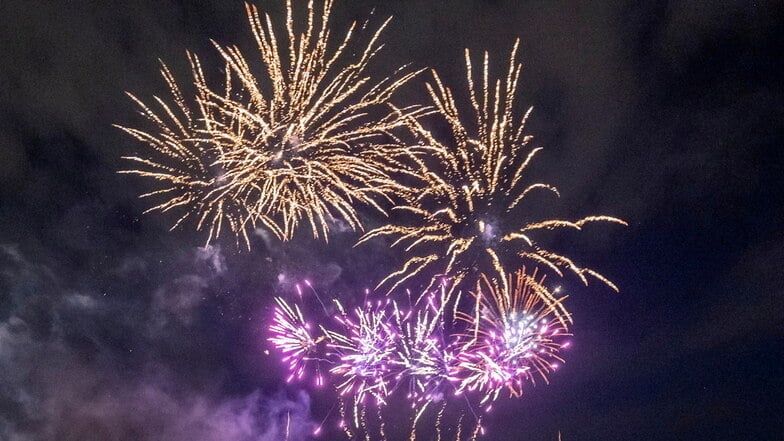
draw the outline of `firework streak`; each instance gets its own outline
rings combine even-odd
[[[314,328],[304,317],[299,306],[277,299],[269,341],[277,348],[289,370],[288,381],[307,381],[313,375],[317,385],[328,383],[335,387],[343,402],[350,403],[353,427],[365,427],[369,407],[383,408],[393,395],[404,397],[414,410],[413,427],[427,407],[434,403],[445,403],[452,397],[463,396],[487,410],[506,391],[512,396],[520,397],[525,383],[534,383],[537,378],[547,381],[548,376],[562,361],[558,351],[568,345],[570,316],[562,304],[565,297],[556,298],[544,285],[544,277],[537,277],[537,272],[527,273],[523,269],[501,281],[483,276],[471,294],[473,304],[470,311],[453,311],[451,294],[445,286],[421,296],[419,301],[405,307],[388,297],[348,309],[335,299],[337,313],[326,323]]]
[[[333,223],[341,221],[353,229],[362,228],[354,206],[361,204],[381,209],[379,203],[392,195],[411,192],[396,179],[422,167],[417,155],[429,148],[402,143],[395,132],[401,128],[408,134],[413,120],[428,110],[419,105],[399,109],[389,101],[393,94],[417,74],[400,69],[379,81],[372,81],[367,68],[380,49],[379,37],[389,20],[372,32],[367,25],[352,24],[337,43],[329,26],[332,1],[324,2],[319,16],[312,0],[308,4],[304,33],[295,32],[294,8],[287,2],[285,30],[274,29],[270,15],[261,16],[256,8],[247,4],[248,17],[263,68],[261,75],[253,74],[251,64],[237,47],[214,44],[225,66],[225,83],[216,88],[208,84],[198,56],[188,53],[196,96],[188,100],[165,64],[161,71],[172,95],[171,104],[157,97],[153,107],[130,95],[156,130],[146,131],[128,127],[119,127],[150,147],[146,155],[126,157],[134,166],[123,172],[153,179],[159,188],[142,196],[160,200],[148,211],[175,211],[181,213],[175,227],[190,216],[196,219],[196,229],[208,229],[208,242],[227,228],[250,247],[248,232],[260,226],[282,239],[290,239],[300,222],[309,226],[314,237],[326,238]],[[365,44],[356,41],[358,33],[367,36]]]
[[[484,54],[480,83],[476,84],[470,51],[465,51],[469,104],[467,111],[459,107],[451,90],[445,86],[436,71],[432,70],[433,82],[427,85],[437,118],[448,124],[449,136],[443,137],[432,133],[417,121],[414,129],[421,137],[421,144],[430,146],[438,164],[425,172],[429,183],[408,205],[395,207],[406,214],[399,220],[370,231],[360,239],[361,243],[376,237],[394,238],[393,246],[403,246],[409,256],[404,265],[379,283],[379,287],[387,284],[390,292],[408,280],[421,274],[432,278],[427,290],[437,285],[444,274],[453,280],[452,289],[460,287],[464,279],[472,283],[477,279],[466,277],[473,267],[492,268],[495,272],[494,277],[504,283],[503,268],[520,267],[516,260],[534,261],[562,277],[564,269],[574,274],[587,284],[589,274],[617,291],[615,285],[596,271],[579,266],[567,256],[545,249],[534,240],[535,234],[544,230],[565,229],[581,230],[585,224],[597,222],[627,223],[615,217],[600,215],[584,217],[578,220],[547,219],[524,222],[520,220],[532,217],[525,210],[525,203],[532,193],[544,191],[560,196],[556,188],[546,183],[525,183],[527,168],[540,148],[528,148],[532,137],[525,134],[525,124],[531,109],[521,115],[515,115],[515,101],[522,65],[517,59],[518,40],[512,50],[505,78],[494,81],[490,80],[488,52]]]

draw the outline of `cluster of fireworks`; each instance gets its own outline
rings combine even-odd
[[[488,410],[505,390],[515,397],[520,395],[525,384],[540,379],[546,382],[548,375],[563,361],[558,352],[568,345],[570,316],[561,303],[565,297],[557,298],[544,286],[544,276],[537,278],[536,270],[529,274],[523,269],[499,282],[483,277],[471,294],[471,308],[466,312],[454,309],[454,300],[446,286],[426,293],[415,303],[404,305],[389,297],[378,300],[368,300],[361,306],[348,310],[338,300],[334,300],[335,313],[317,326],[306,319],[298,305],[276,297],[271,341],[281,352],[290,372],[288,381],[312,381],[317,388],[325,385],[324,373],[328,373],[332,383],[343,399],[351,403],[354,427],[364,427],[360,418],[366,405],[384,407],[391,396],[398,394],[410,403],[415,415],[421,415],[428,406],[455,396],[470,395],[472,401]]]
[[[563,360],[557,355],[569,335],[567,325],[572,320],[562,305],[563,297],[556,299],[534,275],[522,270],[508,277],[506,285],[514,287],[510,291],[484,277],[472,294],[474,306],[471,312],[450,313],[450,296],[446,287],[427,293],[418,303],[404,306],[389,297],[378,300],[366,300],[364,305],[348,310],[337,300],[333,300],[337,310],[329,325],[322,323],[317,326],[305,318],[299,306],[277,297],[270,341],[280,350],[290,370],[288,381],[302,381],[313,376],[316,386],[324,386],[324,370],[333,376],[340,395],[356,397],[357,402],[364,402],[370,396],[376,404],[383,404],[394,391],[405,388],[407,397],[415,406],[424,405],[451,390],[453,394],[476,391],[482,395],[481,404],[492,402],[505,390],[518,397],[525,382],[540,377],[546,381],[547,375]]]
[[[335,299],[320,321],[310,321],[303,305],[276,298],[270,339],[289,368],[288,381],[314,382],[316,386],[332,385],[341,397],[342,428],[354,439],[351,427],[366,427],[368,406],[383,409],[393,396],[403,395],[414,411],[411,439],[415,438],[417,422],[429,406],[457,395],[487,411],[504,391],[519,397],[527,383],[546,380],[562,361],[560,352],[568,343],[570,316],[559,297],[544,285],[545,272],[562,277],[571,273],[587,285],[589,275],[618,291],[612,282],[594,270],[580,266],[572,258],[544,247],[535,239],[541,230],[581,229],[590,222],[626,223],[612,216],[594,215],[575,220],[540,218],[525,210],[529,195],[538,192],[560,195],[553,185],[527,181],[527,168],[540,148],[532,148],[524,127],[531,110],[520,112],[515,103],[522,66],[517,59],[519,41],[514,44],[504,77],[491,79],[489,55],[485,52],[477,80],[469,50],[465,54],[468,106],[462,106],[435,70],[426,86],[431,101],[426,105],[398,106],[392,103],[393,94],[422,72],[403,69],[377,81],[369,75],[369,66],[381,47],[379,37],[389,20],[371,32],[368,23],[353,25],[335,42],[328,24],[333,1],[327,0],[318,14],[313,0],[308,1],[305,25],[301,30],[291,0],[287,0],[285,32],[276,31],[271,17],[247,5],[248,18],[261,57],[249,61],[238,48],[215,45],[225,65],[225,82],[218,88],[209,85],[198,57],[189,53],[195,94],[188,99],[165,64],[161,70],[174,102],[155,98],[155,109],[131,95],[156,130],[121,128],[150,147],[149,154],[127,157],[135,166],[124,172],[154,179],[159,188],[142,196],[159,200],[150,210],[180,212],[175,228],[190,217],[211,241],[227,229],[250,248],[249,232],[261,227],[286,241],[303,225],[316,238],[326,240],[335,221],[363,231],[357,206],[368,206],[389,217],[388,223],[363,234],[357,244],[385,237],[404,252],[403,264],[378,283],[391,296],[407,287],[420,294],[403,303],[389,296],[350,308]],[[474,430],[465,432],[470,440],[481,434],[481,417],[474,413]],[[444,135],[427,129],[435,119],[449,128]],[[438,440],[445,406],[437,415]],[[259,76],[250,67],[259,60],[263,69]],[[378,432],[386,439],[380,410]],[[462,418],[455,438],[461,440]]]

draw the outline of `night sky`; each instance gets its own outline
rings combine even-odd
[[[563,196],[549,210],[560,217],[607,213],[627,220],[630,226],[595,225],[578,234],[555,235],[551,243],[612,279],[622,290],[618,294],[596,282],[587,287],[567,278],[564,282],[575,321],[573,346],[549,387],[539,383],[518,400],[501,400],[486,421],[491,441],[555,440],[560,429],[564,440],[699,440],[784,439],[784,306],[782,268],[784,261],[784,62],[784,5],[774,1],[677,2],[582,2],[345,0],[336,4],[333,27],[339,29],[374,12],[374,22],[395,16],[383,38],[386,45],[374,68],[381,74],[403,64],[436,68],[455,90],[463,91],[463,47],[490,51],[499,72],[516,37],[520,37],[523,68],[520,102],[535,107],[527,130],[544,149],[531,169],[532,179],[557,185]],[[183,82],[190,76],[184,51],[195,50],[216,73],[221,69],[209,39],[254,50],[241,1],[81,1],[3,0],[0,4],[0,441],[70,440],[279,441],[286,413],[296,422],[292,440],[299,441],[326,415],[334,396],[283,384],[284,366],[265,349],[273,295],[291,295],[292,280],[311,279],[322,294],[351,300],[400,263],[400,253],[389,251],[383,241],[352,248],[359,234],[343,231],[321,244],[304,232],[287,244],[256,234],[250,253],[228,238],[203,248],[205,235],[188,226],[169,232],[174,216],[142,215],[149,204],[136,198],[152,184],[117,172],[127,165],[119,158],[145,149],[111,124],[144,126],[125,90],[146,98],[166,94],[157,59],[164,60]],[[425,101],[424,76],[399,92],[399,102]],[[282,1],[261,1],[259,6],[281,19]],[[363,211],[369,226],[382,221]]]

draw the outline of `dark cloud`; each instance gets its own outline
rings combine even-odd
[[[685,350],[700,351],[715,350],[749,344],[756,341],[762,343],[771,338],[780,339],[784,334],[784,324],[779,318],[784,316],[784,301],[780,296],[784,288],[784,282],[780,276],[779,266],[784,260],[784,240],[775,240],[750,246],[722,280],[722,288],[711,294],[707,293],[711,298],[702,315],[692,322],[684,334]]]
[[[45,265],[33,263],[16,246],[4,245],[0,249],[0,285],[4,294],[0,324],[0,367],[4,373],[0,380],[0,434],[4,440],[205,440],[210,441],[281,440],[288,429],[292,440],[304,439],[315,427],[310,418],[310,398],[303,392],[289,398],[281,394],[262,393],[261,386],[237,396],[226,392],[219,379],[226,376],[219,362],[193,362],[194,357],[216,359],[216,347],[204,348],[200,342],[189,342],[190,336],[210,331],[202,318],[211,290],[216,289],[216,278],[228,271],[224,258],[217,247],[200,248],[182,257],[175,267],[192,269],[154,289],[151,296],[135,295],[121,288],[147,269],[147,264],[138,258],[123,262],[117,271],[116,289],[101,293],[76,291]]]

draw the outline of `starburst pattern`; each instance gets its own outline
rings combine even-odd
[[[277,32],[270,16],[247,4],[248,18],[260,55],[249,59],[236,47],[215,45],[225,65],[225,83],[220,89],[209,86],[198,57],[188,53],[196,96],[188,101],[166,65],[161,70],[171,92],[173,104],[156,97],[157,111],[132,95],[142,114],[154,124],[155,131],[120,127],[151,148],[151,156],[127,156],[135,167],[124,172],[154,179],[159,188],[142,196],[163,200],[149,210],[182,212],[174,227],[189,217],[195,217],[197,229],[208,229],[208,242],[227,228],[250,247],[248,232],[261,226],[282,239],[290,239],[301,222],[307,224],[314,237],[327,238],[332,224],[340,222],[355,230],[363,228],[355,208],[358,203],[382,210],[380,203],[392,194],[408,191],[394,178],[411,173],[419,147],[403,145],[395,131],[410,125],[413,119],[427,111],[421,106],[398,108],[389,102],[392,95],[418,73],[402,69],[379,81],[372,81],[367,68],[380,49],[379,36],[390,20],[385,21],[362,43],[356,34],[368,32],[368,24],[352,24],[341,39],[333,39],[329,24],[333,1],[325,1],[319,15],[313,1],[308,2],[305,30],[298,33],[291,0],[286,2],[285,33]],[[259,60],[264,69],[259,74],[251,67]]]
[[[327,331],[327,335],[330,340],[328,347],[337,355],[338,363],[329,371],[340,379],[336,387],[342,396],[351,395],[357,403],[362,403],[367,395],[375,397],[378,404],[384,404],[390,390],[389,378],[392,374],[392,365],[390,361],[396,351],[399,337],[393,316],[397,311],[395,305],[387,299],[387,301],[369,302],[362,308],[355,308],[352,315],[343,313],[335,318],[344,328],[342,332]]]
[[[396,354],[396,363],[398,367],[397,381],[402,383],[407,380],[410,384],[407,396],[414,408],[425,406],[430,402],[443,400],[449,378],[450,369],[456,358],[450,336],[445,334],[446,317],[451,299],[447,290],[442,288],[426,294],[425,299],[419,306],[399,315],[398,325],[400,337],[400,346]]]
[[[366,300],[363,305],[347,311],[341,303],[334,300],[339,313],[312,333],[298,306],[290,304],[279,298],[271,330],[275,336],[269,339],[281,353],[293,379],[302,380],[305,363],[311,361],[329,366],[329,376],[323,382],[334,386],[339,394],[343,420],[339,425],[352,438],[354,429],[366,432],[372,426],[384,432],[383,412],[396,392],[410,404],[412,440],[416,434],[418,422],[435,403],[440,403],[438,422],[448,403],[456,396],[466,395],[466,402],[473,413],[472,403],[488,410],[506,389],[513,396],[520,397],[525,385],[540,380],[548,381],[548,376],[563,360],[558,352],[568,345],[570,315],[563,305],[564,297],[558,297],[545,286],[546,275],[539,276],[537,269],[529,274],[524,268],[502,279],[490,278],[483,274],[462,309],[454,310],[457,299],[444,285],[419,297],[420,301],[405,308],[389,297],[374,301]],[[479,416],[475,415],[477,430],[481,430]]]
[[[433,71],[433,80],[427,87],[438,116],[448,124],[450,136],[443,139],[425,129],[421,123],[416,123],[416,131],[441,159],[438,165],[427,170],[425,174],[430,184],[408,205],[395,208],[405,213],[402,220],[372,230],[359,239],[361,243],[377,237],[393,237],[393,246],[402,246],[410,256],[402,268],[389,274],[378,286],[389,285],[391,291],[405,281],[421,274],[432,276],[430,288],[444,276],[451,277],[453,288],[457,288],[473,268],[484,271],[494,270],[497,277],[510,265],[505,256],[511,255],[534,261],[562,276],[564,269],[575,274],[586,284],[588,274],[617,289],[609,280],[593,270],[579,266],[567,256],[548,250],[535,241],[533,235],[538,231],[566,228],[580,230],[585,224],[593,222],[611,222],[625,225],[625,221],[609,216],[588,216],[575,221],[550,219],[521,223],[524,201],[534,191],[546,191],[559,195],[556,187],[542,183],[526,183],[526,169],[540,148],[528,149],[531,137],[525,134],[525,123],[530,113],[530,109],[521,116],[514,111],[522,65],[517,60],[518,40],[512,49],[506,78],[491,83],[489,72],[489,56],[485,52],[481,72],[481,79],[477,85],[469,50],[465,52],[470,110],[460,112],[451,89],[445,86],[437,72]]]
[[[458,312],[458,318],[467,324],[467,330],[461,337],[465,342],[461,346],[453,377],[458,393],[475,390],[481,394],[481,404],[495,401],[503,390],[508,390],[512,396],[520,397],[526,382],[535,382],[537,377],[547,382],[547,377],[563,360],[558,354],[559,350],[569,343],[565,341],[571,317],[562,304],[565,297],[557,298],[544,286],[545,277],[537,278],[537,270],[528,275],[524,268],[508,276],[505,283],[482,276],[473,295],[476,301],[474,313]]]
[[[288,304],[280,298],[275,297],[276,304],[272,324],[269,329],[274,335],[268,340],[275,345],[283,354],[282,361],[289,366],[289,376],[286,381],[302,380],[306,373],[307,366],[313,361],[316,367],[316,385],[321,386],[324,381],[317,363],[319,360],[317,355],[320,343],[325,339],[324,335],[314,336],[314,331],[311,324],[305,320],[299,306]]]

